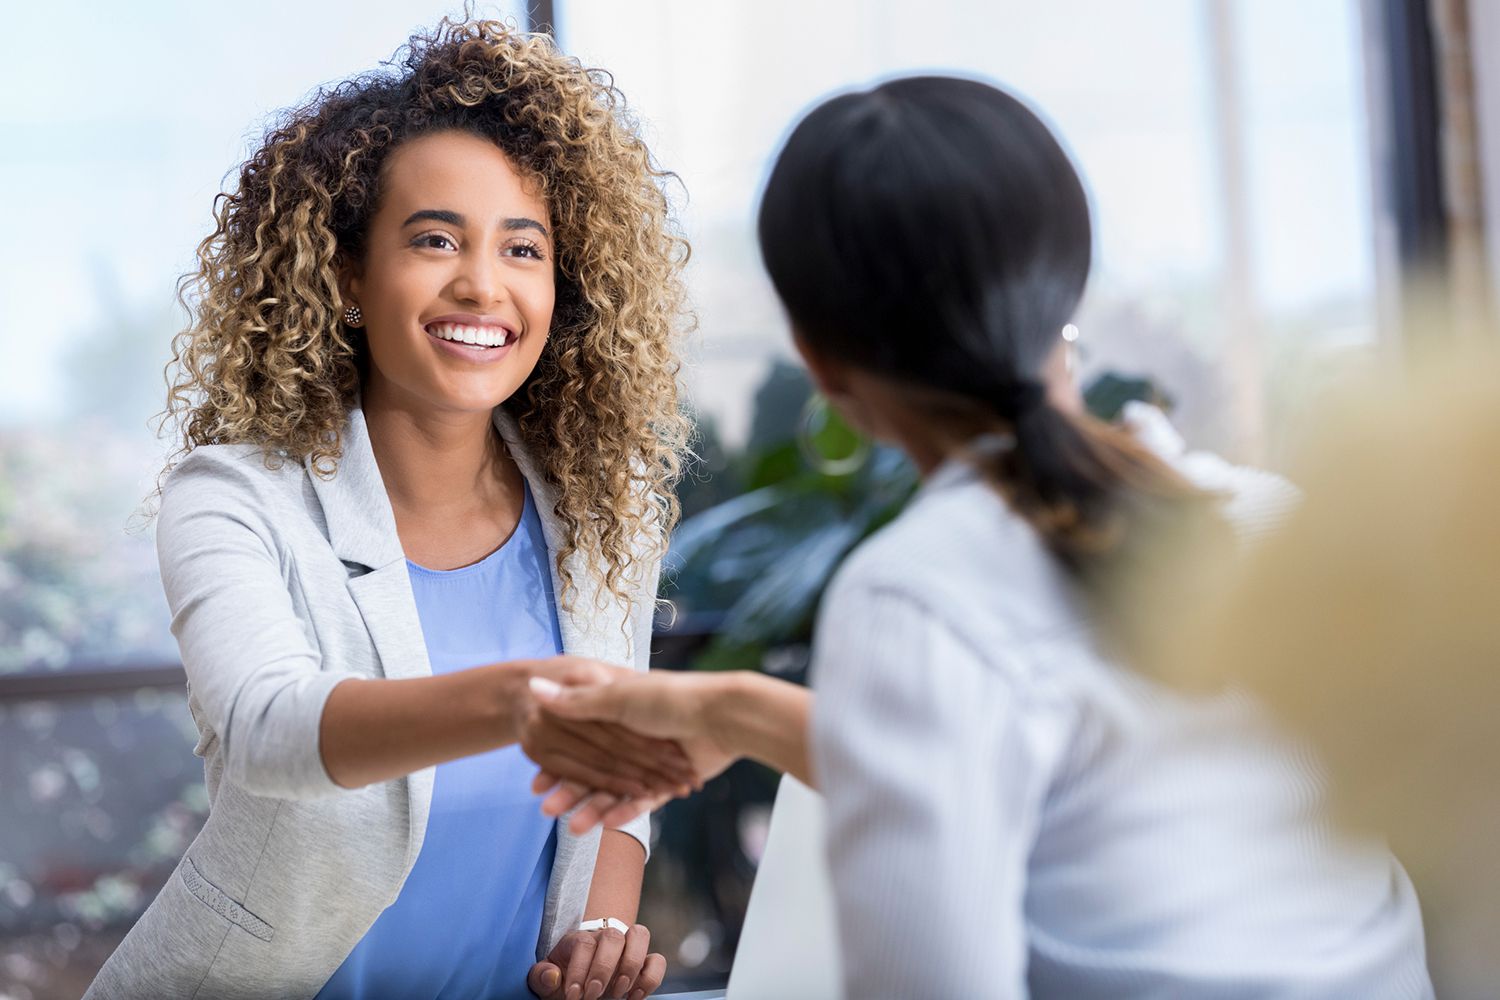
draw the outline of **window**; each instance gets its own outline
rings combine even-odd
[[[1148,375],[1175,404],[1175,416],[1190,442],[1273,464],[1285,423],[1333,358],[1375,343],[1375,279],[1360,26],[1356,4],[1196,0],[1032,3],[955,0],[691,5],[573,0],[558,5],[561,43],[588,64],[608,68],[653,133],[657,157],[682,177],[680,207],[695,250],[691,281],[701,321],[701,348],[689,380],[697,406],[713,416],[729,442],[743,442],[750,422],[749,402],[771,359],[790,352],[784,325],[761,272],[753,238],[753,211],[770,156],[799,113],[834,90],[896,74],[928,71],[980,75],[1015,91],[1042,110],[1071,149],[1090,189],[1095,209],[1097,264],[1082,316],[1085,382],[1107,370]]]

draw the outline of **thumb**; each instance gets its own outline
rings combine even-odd
[[[529,682],[533,695],[549,712],[565,718],[600,721],[616,721],[620,711],[618,701],[612,694],[611,686],[603,685],[584,687],[566,687],[546,678],[532,677]]]
[[[542,998],[550,998],[557,992],[562,983],[562,974],[557,965],[547,961],[534,963],[528,974],[527,983],[532,993]]]

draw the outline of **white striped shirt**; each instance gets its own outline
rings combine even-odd
[[[840,571],[820,610],[814,654],[813,765],[828,806],[829,862],[835,888],[846,990],[851,998],[1004,997],[1422,998],[1430,996],[1418,903],[1403,870],[1384,849],[1339,840],[1317,817],[1323,791],[1317,767],[1293,746],[1271,736],[1248,699],[1189,700],[1111,662],[1095,650],[1075,586],[1030,527],[969,469],[952,462],[934,473],[902,516],[860,547]],[[1205,487],[1235,491],[1229,516],[1254,529],[1294,501],[1295,492],[1277,477],[1186,454],[1165,423],[1138,411],[1129,415],[1178,468]]]

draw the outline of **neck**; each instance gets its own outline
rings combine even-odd
[[[905,453],[915,466],[923,479],[930,477],[948,458],[958,446],[958,442],[936,435],[930,427],[904,413],[898,416],[893,414],[888,432],[893,443]]]
[[[845,395],[852,396],[855,413],[846,415],[866,433],[899,447],[912,461],[923,478],[927,478],[977,435],[994,427],[980,413],[955,410],[946,418],[933,417],[946,401],[939,395],[923,399],[922,391],[874,374],[850,368],[842,373]],[[1046,389],[1048,405],[1067,413],[1079,415],[1086,411],[1080,390],[1067,366],[1064,344],[1049,357],[1038,376]]]
[[[970,437],[981,429],[973,418],[938,420],[932,416],[933,408],[922,406],[917,392],[910,387],[872,373],[852,369],[843,373],[844,391],[838,395],[843,401],[842,409],[847,420],[866,435],[895,446],[905,453],[924,479],[930,476]]]
[[[397,510],[429,511],[470,507],[486,501],[500,486],[505,455],[491,423],[490,412],[439,411],[403,394],[382,380],[372,378],[363,391],[362,404],[373,453],[392,504]]]

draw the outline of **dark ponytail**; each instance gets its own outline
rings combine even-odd
[[[792,132],[769,177],[759,214],[759,238],[765,266],[799,336],[817,351],[909,386],[924,400],[941,399],[945,412],[967,407],[973,420],[1009,435],[1011,446],[975,456],[1013,507],[1032,524],[1064,563],[1086,577],[1131,548],[1147,522],[1167,521],[1208,499],[1126,433],[1090,418],[1062,411],[1048,400],[1042,377],[1082,296],[1090,266],[1091,236],[1087,197],[1069,159],[1045,125],[1020,102],[992,86],[955,78],[917,76],[835,98],[814,109]]]

